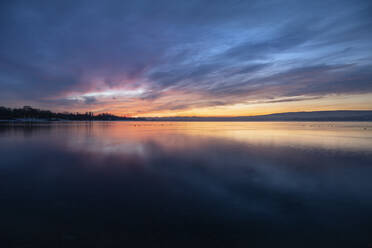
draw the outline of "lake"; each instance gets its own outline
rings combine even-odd
[[[367,122],[58,122],[47,124],[0,124],[0,247],[237,247],[372,247],[372,122]]]

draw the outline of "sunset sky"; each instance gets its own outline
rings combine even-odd
[[[19,107],[26,105],[55,111],[108,112],[119,115],[140,116],[227,116],[250,115],[295,111],[372,109],[372,1],[329,0],[299,1],[230,1],[226,0],[204,1],[167,0],[131,1],[70,1],[0,0],[0,106]]]

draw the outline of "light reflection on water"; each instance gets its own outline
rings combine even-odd
[[[75,122],[31,125],[0,125],[0,185],[1,217],[0,230],[3,237],[0,241],[9,246],[42,247],[121,247],[125,244],[156,247],[263,247],[267,246],[308,247],[368,247],[372,240],[372,123],[349,122],[345,123],[277,122],[100,122]]]

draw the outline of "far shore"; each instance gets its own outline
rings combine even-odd
[[[94,114],[93,112],[79,113],[70,113],[66,112],[62,113],[54,113],[48,110],[42,110],[33,108],[29,106],[25,106],[22,108],[15,109],[0,107],[0,122],[15,123],[45,123],[49,122],[92,121],[172,121],[195,122],[290,122],[340,122],[361,121],[368,122],[372,121],[372,110],[334,110],[328,111],[290,112],[251,116],[219,117],[178,116],[168,117],[138,117],[118,116],[108,113]]]
[[[322,120],[317,119],[315,120],[309,119],[303,120],[305,119],[293,120],[228,120],[218,119],[214,120],[208,119],[196,119],[184,120],[174,119],[170,120],[154,119],[140,119],[118,120],[62,120],[64,119],[58,120],[32,119],[33,120],[21,120],[18,119],[14,120],[0,120],[0,124],[31,124],[54,123],[77,122],[372,122],[372,120],[356,119],[351,120],[349,119],[330,119],[326,120],[322,119]]]

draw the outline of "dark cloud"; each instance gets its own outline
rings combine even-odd
[[[199,101],[159,105],[173,110],[191,107],[229,104],[252,99],[263,100],[277,97],[318,96],[329,94],[348,94],[372,92],[371,80],[372,36],[370,29],[372,22],[370,1],[219,1],[173,1],[168,0],[152,1],[45,1],[1,1],[0,6],[0,100],[1,105],[17,101],[21,103],[29,101],[42,105],[55,98],[54,105],[70,106],[71,101],[60,99],[72,92],[84,93],[120,87],[147,88],[138,98],[153,101],[163,97],[169,89],[178,92],[195,93],[208,98]],[[84,98],[85,104],[100,104],[98,98]]]
[[[271,65],[273,64],[269,63],[262,63],[260,64],[251,64],[244,66],[240,67],[236,70],[231,73],[233,74],[246,74],[256,72],[262,69]]]
[[[315,96],[317,97],[303,97],[287,98],[275,100],[266,100],[255,102],[256,103],[277,103],[290,102],[294,102],[310,100],[315,100],[323,98],[319,96]]]
[[[84,97],[84,103],[89,104],[97,103],[97,99],[94,97]]]

